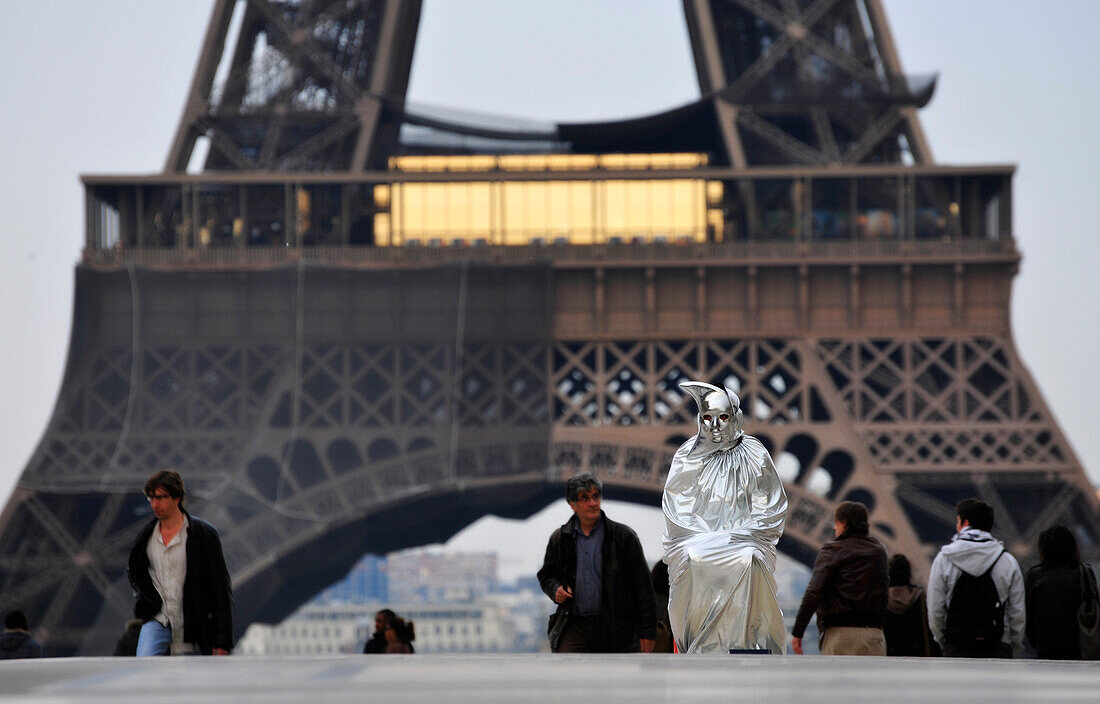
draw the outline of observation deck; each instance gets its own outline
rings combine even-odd
[[[1011,283],[1019,261],[1011,223],[1012,166],[863,165],[729,168],[707,166],[704,154],[661,155],[546,155],[415,157],[388,170],[359,173],[218,173],[83,177],[89,213],[83,264],[98,270],[133,264],[164,270],[266,269],[305,262],[357,269],[401,269],[469,262],[508,267],[546,261],[554,271],[554,336],[563,339],[696,335],[830,333],[853,330],[938,332],[962,328],[1007,334]]]
[[[1013,165],[971,167],[892,165],[766,167],[624,168],[555,168],[545,155],[543,168],[452,169],[444,162],[431,171],[390,170],[358,173],[226,173],[83,176],[87,210],[84,261],[97,266],[131,261],[164,265],[244,265],[286,261],[303,256],[350,263],[451,261],[469,257],[531,258],[532,252],[475,249],[493,245],[530,246],[584,244],[607,246],[587,252],[548,247],[537,250],[553,260],[652,258],[628,244],[742,244],[743,248],[663,249],[674,259],[692,259],[704,253],[783,259],[792,256],[839,257],[928,255],[1013,256],[1011,194]],[[415,194],[398,202],[397,193]]]

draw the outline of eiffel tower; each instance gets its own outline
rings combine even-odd
[[[688,378],[725,384],[740,393],[750,429],[770,447],[786,483],[791,509],[781,551],[808,566],[831,533],[831,509],[840,500],[860,500],[870,507],[874,534],[922,569],[953,530],[955,501],[980,495],[998,511],[995,531],[1026,563],[1039,530],[1057,521],[1071,526],[1091,556],[1100,532],[1096,495],[1011,341],[1009,291],[1021,259],[1012,236],[1012,166],[937,166],[916,115],[934,93],[934,79],[904,75],[880,0],[683,0],[701,98],[673,110],[625,121],[537,125],[415,108],[405,99],[421,7],[419,0],[217,0],[182,117],[162,174],[85,177],[87,241],[78,267],[70,355],[54,415],[0,518],[0,610],[27,610],[51,654],[106,654],[129,616],[126,555],[149,511],[139,489],[150,472],[172,465],[185,475],[191,508],[220,528],[235,587],[239,633],[252,621],[278,621],[346,571],[360,555],[444,540],[483,514],[525,517],[560,497],[562,478],[586,469],[604,478],[607,496],[656,505],[673,450],[695,431],[693,405],[677,386]]]

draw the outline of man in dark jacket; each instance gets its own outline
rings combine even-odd
[[[144,488],[156,517],[140,533],[130,554],[128,576],[136,595],[134,614],[143,621],[137,648],[137,656],[194,653],[225,655],[233,648],[232,598],[231,583],[217,530],[209,523],[191,515],[183,507],[185,492],[182,479],[176,471],[164,470],[151,475]]]
[[[868,511],[862,503],[843,502],[836,508],[834,528],[836,539],[823,546],[815,563],[810,582],[806,589],[792,632],[792,647],[795,653],[802,654],[802,638],[811,616],[816,612],[818,627],[822,634],[821,653],[828,655],[886,655],[887,651],[883,628],[888,599],[888,578],[886,550],[880,541],[869,536]]]
[[[20,611],[11,611],[5,617],[5,631],[0,637],[0,659],[41,658],[43,653],[41,645],[29,634],[29,625],[26,615]]]
[[[637,535],[627,526],[611,520],[601,511],[602,482],[589,472],[570,478],[566,487],[566,498],[575,515],[551,535],[538,577],[542,590],[559,606],[550,621],[549,638],[552,649],[557,652],[652,652],[656,635],[656,605],[648,567]]]

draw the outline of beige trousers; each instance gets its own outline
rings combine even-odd
[[[886,641],[882,630],[878,628],[832,627],[826,631],[822,644],[821,651],[823,655],[870,655],[885,656],[887,652]]]

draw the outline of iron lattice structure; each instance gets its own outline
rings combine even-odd
[[[26,609],[51,653],[108,653],[131,607],[124,575],[128,549],[150,512],[138,490],[148,473],[172,465],[185,474],[194,511],[220,527],[235,586],[239,631],[255,620],[277,621],[344,572],[360,555],[445,539],[485,513],[523,517],[559,498],[562,478],[585,469],[604,477],[608,496],[656,504],[673,451],[695,431],[694,409],[677,383],[698,378],[737,389],[753,432],[775,455],[792,504],[781,550],[808,565],[831,532],[832,507],[843,498],[867,503],[876,535],[922,568],[954,529],[953,503],[976,494],[996,506],[998,535],[1026,562],[1039,530],[1056,521],[1072,526],[1090,555],[1100,534],[1094,491],[1011,342],[1010,287],[1020,259],[1011,235],[1011,166],[944,167],[934,164],[915,112],[930,98],[933,82],[904,76],[878,0],[684,0],[684,11],[702,93],[698,102],[640,120],[516,129],[419,113],[404,104],[421,3],[410,0],[218,0],[164,174],[87,178],[87,245],[78,268],[70,358],[54,416],[0,518],[0,609]],[[700,242],[644,241],[473,247],[381,246],[377,238],[378,188],[413,183],[456,184],[488,179],[485,173],[391,170],[392,156],[519,152],[530,154],[693,151],[707,158],[688,171],[657,167],[557,171],[553,179],[589,183],[691,178],[723,186],[713,206],[723,222]],[[493,181],[535,183],[547,172],[523,167],[491,172]]]

